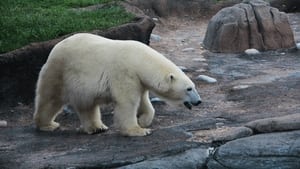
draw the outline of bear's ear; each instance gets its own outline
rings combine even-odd
[[[169,82],[173,82],[175,79],[175,75],[172,73],[171,72],[168,76],[168,80]]]

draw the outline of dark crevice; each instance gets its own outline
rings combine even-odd
[[[265,37],[263,36],[264,32],[263,27],[261,22],[259,22],[259,15],[256,10],[256,7],[251,4],[250,5],[251,7],[255,17],[255,20],[257,24],[258,35],[261,37],[263,45],[262,43],[262,47],[264,51],[266,49],[265,44]]]

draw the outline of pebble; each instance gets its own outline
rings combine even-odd
[[[201,62],[205,62],[207,60],[204,58],[195,58],[191,60],[194,60],[192,61]]]
[[[0,127],[7,127],[7,121],[3,120],[0,120]]]
[[[251,87],[248,85],[236,85],[238,86],[234,86],[233,89],[234,90],[240,90],[245,89]]]
[[[157,18],[152,18],[153,21],[158,22],[160,20]]]
[[[261,53],[256,49],[248,49],[244,51],[246,52],[245,53],[248,55],[256,55]]]
[[[218,122],[217,124],[216,122],[216,127],[219,128],[223,127],[225,124],[222,122]]]
[[[196,80],[200,80],[204,81],[208,83],[215,83],[218,81],[216,79],[205,75],[199,75],[196,79]]]
[[[196,72],[201,72],[199,73],[203,72],[207,72],[206,71],[205,69],[197,69]]]
[[[300,43],[297,43],[296,46],[299,51],[300,49]]]
[[[160,36],[155,34],[151,34],[150,36],[150,40],[156,42],[157,42],[161,41],[161,37]]]
[[[184,52],[194,52],[196,50],[193,48],[185,48],[181,51]]]

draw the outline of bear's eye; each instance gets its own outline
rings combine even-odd
[[[186,91],[192,91],[192,88],[190,87],[186,89],[188,90]]]

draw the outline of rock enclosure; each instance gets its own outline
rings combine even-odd
[[[123,137],[117,134],[112,124],[113,111],[109,105],[102,110],[104,122],[111,128],[108,132],[96,135],[87,135],[76,132],[79,122],[78,117],[74,113],[67,111],[58,116],[58,121],[64,121],[62,129],[51,133],[36,131],[32,122],[33,107],[31,102],[26,103],[16,95],[7,95],[5,96],[15,98],[13,106],[4,104],[0,108],[0,120],[6,122],[6,126],[0,129],[0,168],[135,168],[171,168],[219,169],[252,168],[264,169],[273,168],[298,169],[300,165],[300,141],[299,125],[300,97],[300,69],[299,51],[293,52],[262,52],[258,55],[210,53],[199,46],[204,37],[208,21],[204,19],[198,20],[184,16],[180,18],[158,18],[153,34],[160,36],[160,40],[152,39],[150,45],[186,70],[187,75],[193,79],[203,99],[202,105],[190,111],[181,108],[169,106],[156,99],[152,100],[157,113],[151,128],[155,129],[152,135],[145,137]],[[42,61],[27,55],[21,59],[3,61],[0,69],[4,71],[4,62],[12,64],[10,71],[16,79],[23,77],[27,78],[33,76],[28,69],[22,69],[22,65],[28,63],[38,71]],[[288,14],[289,18],[296,41],[300,42],[300,16],[296,14]],[[217,83],[209,84],[205,82],[196,80],[200,73],[218,79]],[[1,84],[9,82],[14,83],[7,75],[6,81],[2,79]],[[152,31],[151,24],[144,26]],[[33,99],[32,94],[28,99]],[[28,56],[29,61],[25,62]],[[25,87],[21,90],[29,89]]]

